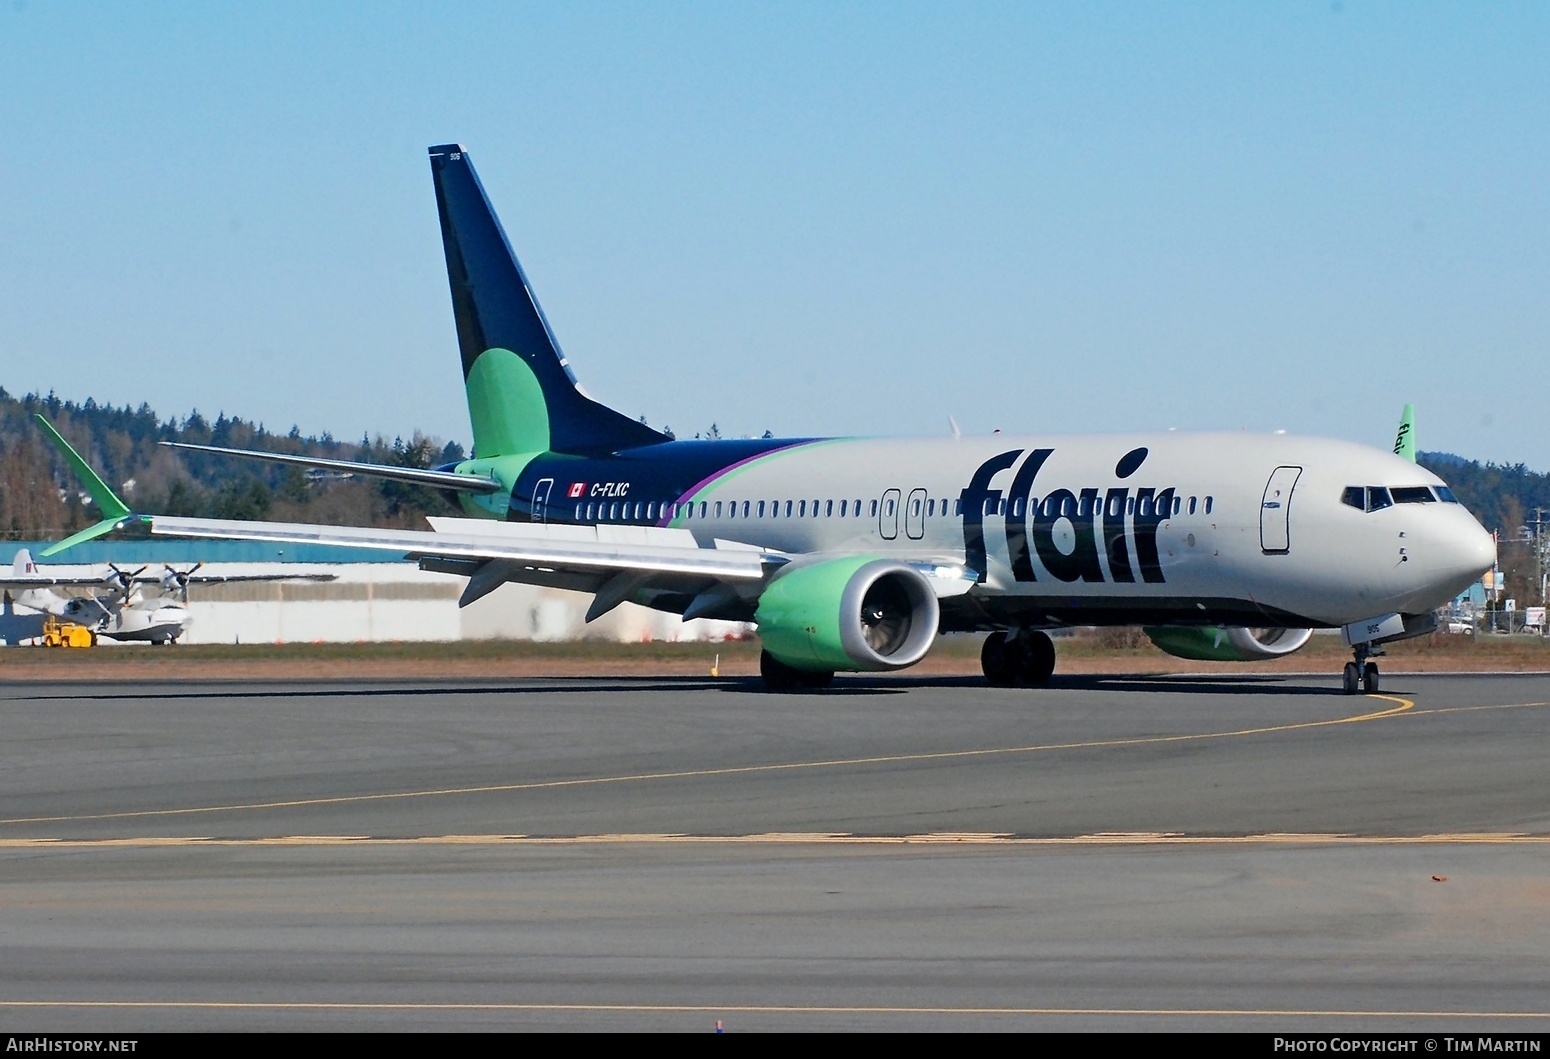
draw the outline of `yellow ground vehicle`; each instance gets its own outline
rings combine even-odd
[[[42,644],[47,647],[85,648],[94,646],[96,638],[94,633],[87,627],[74,623],[61,621],[54,617],[50,617],[45,620],[43,627]]]

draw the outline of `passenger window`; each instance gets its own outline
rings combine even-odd
[[[847,510],[847,501],[843,500],[842,499],[840,507],[840,516],[845,517]]]
[[[714,503],[714,516],[719,519],[722,515],[722,502],[718,501]]]
[[[878,512],[878,501],[873,499],[870,503],[870,511],[871,513],[869,517],[876,517]]]
[[[1204,513],[1208,515],[1212,513],[1213,505],[1213,497],[1209,496],[1205,497]]]
[[[609,511],[609,521],[619,521],[619,504],[616,502],[610,504]]]
[[[785,502],[785,517],[792,517],[794,504],[789,500]]]
[[[930,517],[935,515],[935,509],[936,501],[933,499],[927,501],[927,516]],[[1021,501],[1019,499],[1019,506],[1021,505]]]
[[[815,499],[812,501],[811,508],[812,517],[818,517],[819,513],[819,501]]]
[[[1136,501],[1134,497],[1130,497],[1126,499],[1126,511],[1127,515],[1134,515],[1136,505]]]
[[[1194,496],[1190,496],[1188,503],[1188,513],[1193,516],[1196,512],[1197,506],[1197,498]]]
[[[763,518],[765,514],[766,503],[763,501],[759,501],[757,505],[757,517]]]
[[[579,502],[575,507],[574,521],[579,522],[582,520],[582,506]]]
[[[825,501],[825,517],[833,517],[833,510],[834,505],[832,500]]]
[[[707,517],[707,509],[708,507],[707,502],[702,501],[699,505],[699,516],[702,520]]]
[[[806,501],[804,500],[798,502],[798,506],[797,513],[798,517],[805,517],[806,511]]]
[[[744,500],[743,505],[742,517],[746,519],[749,517],[750,513],[751,502]]]

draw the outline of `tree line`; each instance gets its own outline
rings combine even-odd
[[[185,417],[162,420],[147,402],[135,408],[63,400],[52,394],[14,397],[0,386],[0,536],[10,539],[58,539],[97,520],[99,514],[66,462],[35,424],[32,414],[41,412],[133,510],[143,513],[424,529],[426,515],[458,513],[444,494],[422,487],[374,479],[312,473],[296,468],[160,447],[163,440],[413,467],[429,467],[465,458],[463,446],[415,433],[408,439],[365,436],[357,443],[340,442],[330,435],[303,436],[295,426],[286,434],[271,433],[263,425],[220,413],[212,422],[195,409]]]

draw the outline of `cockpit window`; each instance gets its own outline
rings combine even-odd
[[[1380,510],[1391,506],[1395,501],[1387,488],[1379,486],[1349,486],[1344,489],[1342,496],[1342,503],[1369,512]]]
[[[1439,486],[1434,488],[1438,496],[1443,502],[1457,504],[1459,502],[1450,487],[1444,486]]]
[[[1392,489],[1393,498],[1395,503],[1430,503],[1436,501],[1429,487],[1423,486],[1413,487],[1396,487]]]

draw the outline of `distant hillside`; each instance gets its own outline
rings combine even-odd
[[[1471,510],[1487,529],[1499,531],[1503,538],[1515,538],[1524,524],[1531,520],[1536,507],[1550,508],[1550,475],[1529,470],[1521,463],[1509,466],[1492,463],[1483,464],[1449,453],[1423,452],[1418,454],[1418,462],[1447,481],[1463,504]]]
[[[421,527],[425,515],[454,511],[442,495],[426,489],[367,479],[309,478],[303,471],[228,458],[181,452],[157,446],[160,441],[178,441],[421,467],[463,459],[463,447],[415,434],[409,441],[366,437],[356,444],[342,443],[328,435],[303,437],[295,427],[285,435],[272,434],[261,425],[220,413],[212,423],[196,410],[183,419],[162,420],[149,406],[115,408],[89,399],[80,404],[32,394],[17,399],[0,387],[0,537],[11,539],[58,538],[97,519],[93,504],[82,502],[79,484],[31,418],[34,412],[43,413],[135,510],[148,513],[231,518],[265,518],[337,524]]]

